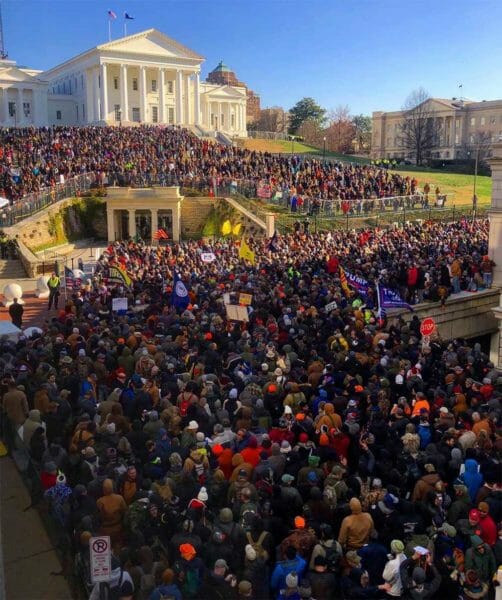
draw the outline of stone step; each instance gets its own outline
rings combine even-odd
[[[26,278],[26,273],[22,262],[18,259],[11,260],[1,259],[0,262],[0,279],[11,279],[13,280]]]

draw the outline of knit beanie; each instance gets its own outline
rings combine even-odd
[[[402,541],[396,539],[391,541],[390,548],[391,546],[391,552],[396,555],[402,553],[404,550],[404,545]]]

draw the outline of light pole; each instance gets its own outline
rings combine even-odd
[[[477,203],[476,188],[478,168],[479,159],[480,145],[478,142],[476,149],[475,164],[474,174],[473,187],[473,196],[472,200],[473,208],[473,217],[476,218]]]
[[[325,162],[326,152],[326,136],[324,136],[323,139],[323,162]]]
[[[294,146],[295,136],[294,137],[292,134],[291,139],[292,144],[291,151],[292,156],[294,153]]]

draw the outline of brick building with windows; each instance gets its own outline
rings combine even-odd
[[[473,156],[473,152],[481,140],[486,145],[499,141],[502,137],[502,100],[498,100],[475,102],[463,99],[452,98],[451,100],[435,98],[431,98],[425,101],[429,104],[427,108],[427,113],[437,120],[437,143],[430,153],[430,159],[458,160],[467,159]],[[372,158],[385,158],[414,159],[413,153],[402,145],[401,138],[401,128],[403,121],[404,111],[384,112],[373,112],[372,119],[372,145],[371,154]]]

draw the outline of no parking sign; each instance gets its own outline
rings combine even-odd
[[[92,583],[107,582],[111,579],[111,553],[110,536],[100,536],[98,537],[91,537],[90,542],[91,579]]]

